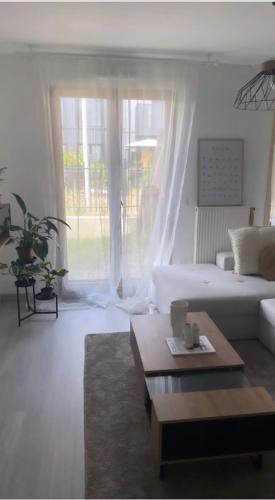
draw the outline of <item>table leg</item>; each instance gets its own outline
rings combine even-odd
[[[35,286],[33,282],[32,286],[33,294],[33,308],[34,306],[33,312],[36,313],[36,301],[35,290]]]
[[[165,478],[166,469],[166,465],[165,464],[161,464],[163,465],[160,465],[159,474],[159,478],[160,480],[164,480]]]
[[[25,294],[26,300],[28,311],[29,311],[31,310],[29,302],[29,299],[27,287],[25,287]]]
[[[146,410],[148,414],[150,420],[151,412],[151,408],[152,404],[147,387],[145,380],[144,381],[144,402]]]
[[[16,287],[17,293],[17,306],[18,322],[18,323],[19,328],[21,324],[20,313],[20,302],[19,291],[18,287]]]

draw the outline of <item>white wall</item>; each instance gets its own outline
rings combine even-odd
[[[239,88],[255,75],[255,68],[229,65],[220,65],[216,66],[200,66],[200,73],[198,97],[188,163],[188,168],[182,201],[173,260],[174,263],[192,263],[193,253],[195,207],[197,204],[197,147],[199,138],[244,138],[244,171],[243,204],[255,207],[255,224],[263,224],[267,177],[271,141],[272,119],[272,112],[262,111],[240,111],[233,108],[234,98]]]
[[[174,256],[174,262],[191,262],[193,253],[194,208],[196,204],[197,190],[197,138],[244,138],[245,145],[244,203],[256,207],[258,224],[262,222],[264,208],[271,130],[272,113],[264,112],[242,112],[233,109],[233,101],[237,90],[256,72],[252,68],[226,65],[214,66],[200,65],[199,91],[186,180],[176,241]],[[0,166],[8,166],[7,182],[1,184],[0,188],[5,200],[11,202],[13,223],[19,222],[19,211],[8,193],[17,192],[26,200],[30,211],[39,215],[49,213],[45,193],[49,193],[49,161],[46,142],[46,126],[44,119],[39,72],[29,57],[0,55]],[[12,278],[0,276],[0,293],[14,293]],[[0,250],[0,261],[6,261],[16,254],[9,246]]]
[[[4,177],[8,180],[0,184],[0,189],[3,196],[3,201],[11,203],[12,217],[12,223],[20,223],[20,212],[10,193],[14,192],[20,194],[26,202],[31,212],[42,216],[45,212],[45,199],[44,190],[48,190],[48,174],[47,169],[48,161],[47,150],[45,142],[45,131],[39,79],[39,73],[33,70],[33,66],[27,57],[0,56],[0,165],[9,167]],[[14,293],[13,278],[0,275],[0,293]],[[13,246],[0,247],[0,262],[8,262],[13,257],[17,257]]]

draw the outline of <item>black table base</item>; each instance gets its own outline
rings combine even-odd
[[[25,283],[15,282],[16,289],[17,295],[17,304],[18,324],[19,328],[22,322],[27,319],[35,315],[40,314],[55,314],[56,318],[58,318],[58,295],[55,293],[53,298],[55,299],[55,309],[48,311],[43,311],[37,310],[37,305],[36,301],[40,300],[40,294],[35,294],[35,280],[33,279]],[[20,298],[19,289],[24,289],[28,313],[24,316],[21,315]],[[31,289],[32,297],[32,304],[31,306],[29,295],[29,289]]]

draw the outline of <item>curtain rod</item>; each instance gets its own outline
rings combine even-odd
[[[106,48],[102,49],[100,48],[70,47],[64,48],[60,46],[53,46],[49,47],[45,46],[23,45],[16,47],[13,46],[9,47],[5,47],[2,50],[0,45],[0,53],[8,52],[11,53],[35,53],[49,55],[58,55],[71,56],[76,55],[89,57],[124,58],[132,58],[153,59],[151,58],[160,59],[190,60],[205,62],[210,62],[212,55],[206,54],[195,54],[181,53],[174,51],[166,51],[142,50],[130,50]]]
[[[25,54],[40,54],[52,56],[70,56],[93,57],[128,59],[145,59],[174,60],[199,63],[206,63],[210,65],[226,64],[230,64],[250,66],[258,66],[258,64],[238,62],[227,62],[223,60],[224,54],[222,53],[195,53],[175,51],[163,51],[151,49],[137,50],[126,49],[121,48],[117,49],[110,48],[72,47],[66,47],[58,45],[47,46],[45,45],[19,44],[10,44],[8,45],[0,45],[0,53]]]

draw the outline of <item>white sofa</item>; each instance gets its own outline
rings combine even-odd
[[[154,267],[153,280],[155,291],[155,301],[160,312],[168,313],[170,309],[170,302],[181,298],[189,301],[189,311],[206,310],[224,334],[230,339],[251,338],[260,337],[261,341],[275,354],[275,282],[269,282],[258,276],[246,276],[235,274],[231,271],[225,271],[213,264],[193,264],[189,265],[171,265]]]
[[[275,355],[275,299],[264,299],[266,300],[261,300],[260,305],[260,315],[259,334],[259,338],[264,345]]]

